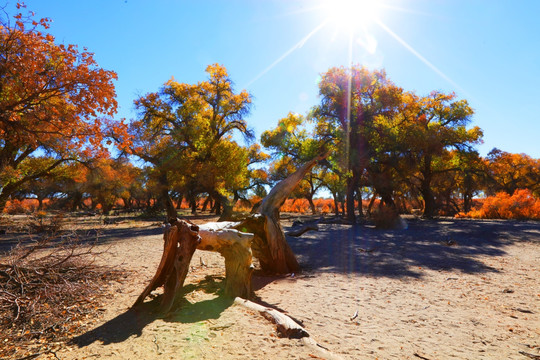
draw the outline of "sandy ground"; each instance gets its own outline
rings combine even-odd
[[[407,230],[379,230],[367,225],[321,224],[318,232],[308,232],[298,238],[287,238],[305,270],[301,273],[280,277],[255,276],[254,283],[258,302],[279,309],[300,322],[317,342],[342,359],[527,359],[534,355],[540,356],[540,222],[476,221],[461,219],[444,219],[429,221],[410,219]],[[173,314],[165,318],[159,318],[144,309],[137,312],[128,309],[153,276],[162,255],[162,229],[154,224],[129,223],[109,226],[101,238],[103,245],[111,248],[101,261],[132,270],[131,281],[113,284],[101,318],[94,320],[95,325],[54,355],[49,354],[41,359],[319,359],[328,357],[299,340],[278,338],[274,325],[257,313],[243,308],[216,294],[224,276],[224,263],[218,254],[197,250],[192,261],[192,268],[186,280],[188,293]],[[284,222],[286,229],[291,223],[291,219]]]

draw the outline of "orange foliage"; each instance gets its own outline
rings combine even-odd
[[[485,219],[531,219],[540,220],[540,199],[534,197],[529,189],[520,189],[515,191],[513,195],[510,195],[505,192],[500,192],[493,196],[485,199],[481,208],[477,210],[474,210],[466,214],[461,213],[456,216],[459,217],[465,217]]]
[[[334,205],[333,200],[329,199],[314,199],[314,203],[318,213],[324,214],[328,214],[334,212]]]
[[[11,215],[18,214],[26,214],[31,213],[37,210],[39,203],[37,199],[29,199],[19,200],[15,199],[7,202],[3,212]]]
[[[307,213],[311,213],[311,209],[307,200],[308,199],[287,199],[283,205],[279,210],[283,212],[300,213],[302,214]],[[321,214],[326,214],[334,212],[334,205],[333,200],[329,199],[313,199],[317,212]]]
[[[179,207],[177,204],[176,207],[182,209],[188,209],[190,208],[190,204],[189,203],[186,199],[182,199],[182,200]],[[176,204],[176,202],[174,203]]]
[[[105,126],[122,137],[125,133],[125,126],[110,119],[117,111],[116,96],[113,81],[117,79],[116,73],[99,68],[91,53],[84,49],[80,52],[76,45],[56,44],[53,36],[42,31],[49,29],[50,20],[46,18],[38,20],[32,19],[33,13],[29,12],[28,16],[20,13],[15,16],[16,22],[11,28],[8,23],[0,23],[0,36],[3,45],[0,52],[4,61],[1,67],[6,71],[1,81],[2,91],[0,105],[4,118],[0,123],[0,137],[10,134],[9,140],[17,138],[17,146],[22,148],[43,146],[61,151],[82,149],[90,154],[91,150],[105,150],[101,145]],[[19,3],[18,9],[26,7]]]

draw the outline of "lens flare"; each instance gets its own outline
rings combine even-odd
[[[330,18],[335,24],[348,30],[352,30],[359,27],[366,27],[375,22],[379,15],[380,5],[378,1],[374,0],[332,0],[325,3],[324,8]]]

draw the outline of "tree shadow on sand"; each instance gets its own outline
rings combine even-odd
[[[498,272],[499,270],[483,263],[478,257],[485,256],[500,256],[506,254],[504,248],[511,243],[519,241],[532,241],[540,242],[540,224],[536,222],[502,221],[478,221],[462,219],[451,219],[428,220],[411,219],[407,230],[380,230],[368,225],[357,225],[319,224],[319,232],[309,232],[298,238],[287,237],[294,252],[298,255],[304,270],[319,272],[353,273],[379,277],[407,277],[420,278],[423,273],[422,269],[430,269],[442,271],[457,271],[468,273]]]
[[[100,228],[72,231],[61,231],[57,234],[52,235],[46,233],[30,234],[21,232],[17,233],[12,233],[0,236],[0,255],[9,251],[19,244],[26,245],[38,241],[43,238],[48,238],[48,247],[53,247],[63,242],[68,238],[72,241],[77,241],[82,244],[91,245],[104,245],[127,239],[134,238],[154,236],[162,236],[163,232],[163,228],[156,225],[146,227],[126,228],[118,228],[100,229]]]
[[[233,304],[234,300],[233,298],[223,296],[222,281],[215,281],[223,278],[218,277],[208,276],[205,279],[197,284],[192,284],[186,285],[183,289],[184,294],[188,293],[192,291],[200,290],[217,295],[214,298],[192,303],[179,294],[173,306],[173,310],[167,314],[160,313],[159,308],[162,295],[157,295],[150,301],[144,303],[136,308],[132,308],[101,325],[87,332],[72,339],[70,343],[80,347],[85,347],[99,340],[104,346],[113,343],[120,343],[126,340],[132,336],[141,336],[143,329],[148,325],[156,320],[160,319],[167,322],[194,323],[210,319],[218,319],[225,310]]]

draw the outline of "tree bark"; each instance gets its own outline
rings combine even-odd
[[[254,235],[250,233],[246,233],[227,227],[237,223],[225,222],[219,222],[217,223],[208,223],[200,226],[199,234],[201,237],[201,241],[197,248],[200,250],[215,251],[220,253],[225,259],[226,276],[225,285],[225,296],[251,298],[253,294],[251,283],[252,274],[254,267],[252,260],[252,254],[251,245]]]
[[[170,188],[166,172],[161,172],[159,176],[160,194],[160,201],[162,205],[165,209],[167,214],[167,219],[177,219],[177,212],[169,193]]]
[[[333,200],[334,204],[334,208],[335,216],[338,217],[340,213],[339,212],[339,205],[337,197],[338,196],[334,193],[332,193]]]
[[[314,216],[315,214],[316,216],[317,212],[315,205],[313,201],[313,196],[310,192],[310,194],[306,196],[306,198],[308,201],[310,208],[311,211]]]
[[[320,356],[310,354],[311,357],[319,359],[336,360],[343,360],[341,357],[331,352],[325,347],[315,341],[310,335],[307,330],[291,317],[275,309],[268,307],[237,297],[234,301],[235,305],[241,306],[260,313],[266,319],[276,324],[276,329],[280,337],[301,339],[302,343],[312,351]]]
[[[206,211],[209,204],[211,209],[213,207],[213,203],[211,203],[212,200],[211,196],[208,196],[205,200],[202,206],[201,212],[205,212]]]
[[[218,221],[227,221],[231,219],[232,218],[233,210],[233,206],[227,197],[223,195],[217,191],[213,191],[215,192],[212,192],[212,197],[217,200],[215,201],[223,207],[223,211],[218,214],[216,211],[216,215],[220,215],[220,217]]]
[[[431,184],[433,175],[431,168],[431,156],[427,155],[424,160],[424,164],[422,174],[423,177],[421,181],[420,191],[424,200],[424,209],[423,218],[432,218],[435,213],[435,201],[433,193],[431,188]]]
[[[299,271],[300,267],[296,258],[289,245],[286,241],[285,235],[279,221],[280,213],[280,208],[293,190],[308,172],[315,166],[317,162],[327,157],[328,153],[320,155],[303,165],[295,172],[277,184],[263,200],[257,211],[262,217],[251,217],[242,222],[237,229],[245,228],[250,232],[255,234],[253,249],[255,254],[260,261],[261,267],[264,271],[281,274],[285,274]]]
[[[191,214],[194,215],[197,213],[197,202],[196,198],[192,197],[190,198]]]
[[[355,190],[357,187],[355,175],[354,176],[355,171],[353,171],[353,176],[349,178],[347,178],[347,182],[346,205],[346,213],[347,218],[350,222],[354,224],[356,221],[354,201],[354,198]]]
[[[142,304],[145,298],[155,289],[160,286],[164,285],[164,293],[161,301],[160,308],[163,313],[167,313],[171,308],[178,292],[182,287],[188,272],[191,259],[200,241],[200,237],[198,234],[198,226],[194,225],[182,220],[174,220],[172,225],[164,234],[164,250],[161,261],[155,274],[149,285],[145,289],[135,302],[133,307]]]
[[[305,337],[309,337],[309,333],[300,325],[288,316],[274,309],[260,305],[251,301],[240,298],[236,298],[234,301],[235,304],[240,305],[249,309],[260,312],[264,317],[276,324],[277,330],[282,337],[293,338],[299,339]]]
[[[362,197],[362,193],[360,187],[358,187],[356,191],[358,204],[358,208],[359,218],[364,218],[363,207]]]

